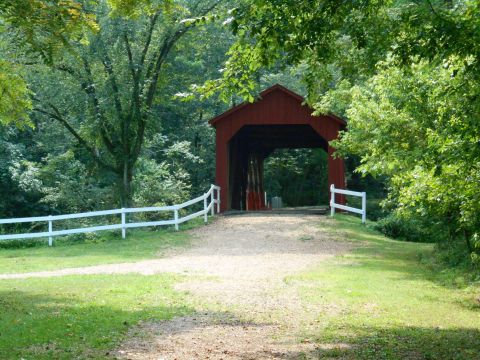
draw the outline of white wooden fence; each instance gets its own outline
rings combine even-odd
[[[362,223],[366,223],[366,192],[358,192],[347,190],[340,189],[336,189],[333,183],[330,187],[331,195],[330,205],[331,209],[331,216],[334,216],[335,212],[335,209],[338,209],[353,212],[362,215]],[[355,196],[362,198],[362,208],[360,209],[347,206],[335,203],[335,194],[339,194]]]
[[[215,212],[214,206],[216,203],[216,212],[220,213],[220,187],[212,184],[207,193],[181,204],[168,206],[158,207],[127,208],[63,215],[21,218],[4,219],[0,219],[0,224],[11,224],[37,222],[48,222],[48,231],[32,233],[16,234],[0,235],[0,240],[10,240],[48,237],[50,247],[53,243],[53,237],[63,235],[121,229],[122,231],[122,238],[126,238],[126,229],[133,228],[169,225],[174,225],[177,231],[180,224],[189,220],[203,215],[206,223],[208,219],[209,210],[213,216]],[[109,215],[121,215],[121,223],[81,228],[62,230],[53,230],[53,222],[57,220],[77,219],[104,216]],[[173,211],[173,219],[167,220],[127,223],[127,214],[145,212],[163,212],[166,211]],[[203,209],[194,213],[179,218],[179,210],[183,209],[187,207],[203,201]]]

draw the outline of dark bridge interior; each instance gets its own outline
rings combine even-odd
[[[232,209],[243,210],[257,210],[265,207],[264,196],[264,190],[263,165],[264,161],[275,149],[288,148],[321,148],[328,152],[328,142],[322,137],[309,125],[245,125],[230,139],[228,151],[229,155],[229,203]]]

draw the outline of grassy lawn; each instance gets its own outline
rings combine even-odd
[[[197,218],[181,225],[181,231],[177,232],[171,229],[158,228],[154,231],[144,230],[129,230],[124,241],[118,232],[114,233],[104,232],[90,242],[66,242],[58,239],[53,247],[44,246],[16,249],[0,249],[0,273],[16,273],[38,271],[103,264],[129,262],[158,257],[164,251],[169,248],[187,246],[190,240],[188,234],[184,231],[203,224],[203,219]]]
[[[348,254],[328,260],[310,271],[285,278],[286,283],[300,287],[300,295],[307,308],[312,306],[321,312],[310,325],[304,327],[299,340],[303,342],[313,342],[318,345],[321,357],[356,359],[480,359],[480,305],[477,299],[480,294],[478,285],[467,285],[461,273],[436,267],[431,260],[432,245],[389,240],[361,224],[358,218],[339,215],[335,220],[322,222],[325,231],[358,244],[363,244]],[[124,337],[129,328],[142,320],[160,320],[195,312],[193,299],[186,294],[175,291],[173,286],[184,278],[178,275],[164,274],[147,276],[131,274],[120,275],[72,276],[18,280],[0,280],[0,359],[105,359],[113,357],[111,352]],[[154,257],[168,246],[185,246],[190,242],[188,233],[163,230],[156,232],[141,231],[131,232],[126,241],[117,236],[107,237],[100,242],[0,251],[0,266],[2,272],[28,271],[136,260]]]
[[[392,241],[362,226],[357,218],[340,215],[324,229],[331,233],[343,233],[346,238],[354,242],[366,242],[366,246],[360,247],[349,254],[334,259],[313,270],[288,278],[287,282],[300,282],[303,302],[324,309],[316,321],[317,325],[313,331],[305,331],[301,341],[314,341],[323,349],[321,355],[327,357],[342,357],[354,359],[480,359],[480,304],[478,299],[480,293],[478,285],[466,285],[460,273],[448,270],[435,268],[429,265],[433,245]]]
[[[176,315],[191,313],[182,294],[173,290],[173,285],[183,278],[170,274],[147,276],[132,274],[128,275],[75,276],[51,278],[0,281],[0,359],[94,359],[111,358],[110,351],[125,334],[129,327],[141,320],[168,319]],[[0,250],[0,273],[9,273],[48,270],[70,267],[133,261],[157,257],[168,248],[188,246],[191,238],[186,231],[177,232],[164,228],[156,231],[140,230],[129,231],[124,241],[118,233],[102,233],[92,242],[73,243],[66,241],[57,241],[54,247],[41,246],[30,248]],[[183,230],[190,229],[203,223],[202,219],[196,219],[182,226]]]
[[[143,276],[139,275],[69,276],[60,278],[19,280],[0,280],[0,359],[98,359],[111,358],[110,351],[125,334],[129,327],[141,320],[169,319],[173,316],[190,313],[191,309],[187,307],[181,294],[173,290],[172,285],[181,278],[166,274],[165,275]]]

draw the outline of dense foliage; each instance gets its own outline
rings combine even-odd
[[[6,0],[0,6],[0,123],[0,150],[1,186],[10,190],[0,201],[2,215],[24,215],[47,211],[67,212],[132,204],[170,204],[202,191],[213,178],[213,131],[205,121],[227,107],[243,98],[253,102],[258,90],[278,81],[307,96],[307,101],[319,113],[333,112],[348,119],[348,129],[334,145],[356,173],[348,174],[349,187],[367,191],[377,198],[388,192],[383,213],[393,212],[378,225],[386,232],[417,240],[462,241],[473,259],[478,262],[480,218],[480,127],[480,2],[473,0],[433,0],[423,1],[389,0],[340,2],[332,0],[251,0],[224,2],[210,0],[156,1],[98,0],[80,1]],[[316,196],[314,174],[323,166],[316,152],[277,152],[267,162],[267,189],[280,194],[292,204],[322,203],[324,199]],[[299,199],[292,183],[308,186],[309,199]]]
[[[389,201],[393,202],[399,214],[404,217],[414,216],[436,221],[446,226],[449,230],[465,237],[469,251],[473,251],[472,236],[480,227],[480,193],[478,186],[480,179],[480,102],[474,100],[479,89],[477,80],[466,72],[463,65],[453,61],[440,67],[422,62],[403,69],[386,65],[365,84],[351,89],[352,98],[347,111],[349,121],[349,131],[345,133],[338,145],[342,153],[363,154],[363,160],[358,170],[367,173],[388,175],[390,187]],[[369,141],[374,133],[375,141]]]
[[[229,59],[222,78],[207,82],[202,91],[206,96],[220,90],[223,94],[239,93],[252,101],[256,90],[256,79],[265,69],[285,64],[303,67],[309,102],[320,113],[333,112],[345,116],[348,122],[348,130],[335,145],[342,156],[360,156],[359,173],[385,177],[390,195],[385,205],[394,211],[401,221],[438,231],[437,241],[444,232],[450,240],[463,239],[474,261],[478,261],[480,221],[480,191],[478,187],[480,172],[480,77],[480,2],[473,0],[432,0],[419,2],[386,0],[341,2],[325,0],[307,1],[249,1],[232,11],[230,22],[237,39],[229,51]]]
[[[329,201],[327,155],[323,149],[278,149],[266,159],[264,176],[265,180],[265,190],[269,199],[274,196],[281,196],[284,206],[292,207],[299,206],[326,205]]]
[[[67,213],[117,207],[130,204],[147,205],[177,203],[205,190],[214,179],[213,131],[205,121],[224,109],[225,105],[214,99],[201,102],[183,102],[177,96],[193,82],[203,82],[220,68],[232,37],[223,26],[205,21],[220,4],[215,1],[157,1],[153,2],[97,1],[26,1],[6,3],[0,7],[1,30],[0,45],[7,49],[0,56],[0,87],[5,86],[0,101],[0,119],[4,126],[0,128],[0,186],[10,191],[0,199],[0,217],[36,215],[48,213]],[[54,21],[48,14],[58,14]]]

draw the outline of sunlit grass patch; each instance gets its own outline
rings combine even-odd
[[[156,320],[169,319],[176,315],[185,315],[192,311],[185,303],[183,295],[173,290],[173,284],[181,280],[180,276],[167,274],[150,276],[131,275],[73,276],[46,279],[0,280],[0,359],[36,359],[109,358],[111,349],[122,339],[129,327],[143,320]]]
[[[153,230],[128,230],[126,239],[122,239],[119,233],[98,233],[94,241],[70,242],[64,242],[58,241],[54,247],[39,247],[16,249],[0,249],[0,273],[16,273],[40,271],[103,264],[129,262],[158,257],[164,251],[173,247],[187,247],[190,243],[190,236],[186,230],[202,225],[204,219],[195,219],[191,221],[181,225],[181,230],[177,232],[170,228],[157,228]]]
[[[339,215],[333,220],[322,223],[325,229],[359,245],[351,253],[337,257],[312,270],[287,278],[287,281],[299,281],[302,300],[320,309],[315,330],[305,330],[303,337],[319,344],[320,355],[325,356],[372,359],[386,358],[391,359],[415,358],[428,359],[480,359],[480,308],[475,306],[480,289],[476,285],[456,287],[444,280],[449,277],[448,269],[439,274],[419,261],[431,256],[433,245],[393,241],[360,224],[360,219]]]

